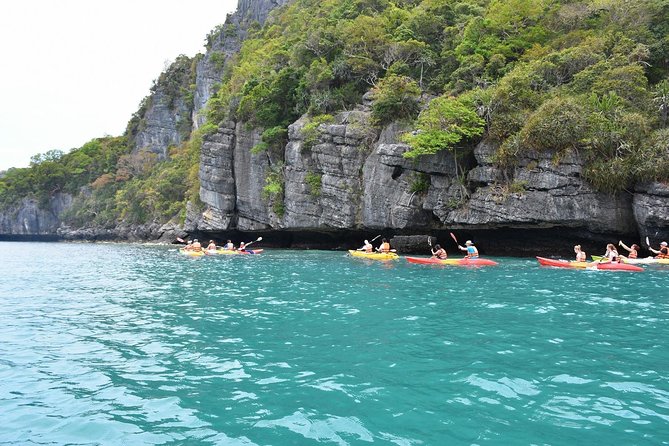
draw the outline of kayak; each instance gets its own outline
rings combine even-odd
[[[192,257],[201,257],[205,255],[205,251],[198,251],[186,250],[182,248],[183,249],[178,249],[180,254]]]
[[[263,249],[247,250],[243,251],[229,250],[216,249],[218,250],[209,250],[205,251],[205,255],[236,255],[255,254],[259,254],[263,252]]]
[[[537,259],[540,265],[563,268],[580,269],[613,270],[620,271],[633,271],[637,272],[642,271],[644,269],[637,266],[622,263],[610,262],[601,263],[597,262],[582,262],[559,260],[550,259],[536,256]]]
[[[626,264],[639,265],[669,265],[669,259],[660,259],[652,257],[641,258],[633,259],[625,257],[622,257],[622,262]],[[602,256],[591,256],[594,261],[601,261],[606,258]]]
[[[669,265],[669,259],[659,259],[651,257],[645,258],[639,258],[635,259],[625,258],[622,259],[623,263],[635,265]]]
[[[453,266],[496,266],[498,263],[489,259],[473,258],[439,259],[435,258],[413,257],[406,257],[406,259],[409,263],[420,264],[450,265]]]
[[[367,253],[362,251],[348,250],[349,254],[354,257],[357,257],[378,260],[393,260],[399,258],[398,254],[390,252],[391,253]]]

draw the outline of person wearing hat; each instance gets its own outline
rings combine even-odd
[[[458,245],[459,249],[466,252],[466,257],[469,258],[478,258],[479,254],[477,249],[473,244],[471,240],[467,240],[465,243],[465,247]]]
[[[373,251],[373,246],[368,240],[364,240],[364,244],[363,247],[359,248],[358,251],[363,251],[366,253],[372,253]]]
[[[202,247],[197,238],[193,240],[192,248],[191,248],[192,250],[197,252],[202,250]]]
[[[660,243],[660,250],[656,250],[649,246],[649,250],[653,253],[656,254],[655,258],[662,259],[669,259],[669,249],[668,245],[666,241],[664,241]]]

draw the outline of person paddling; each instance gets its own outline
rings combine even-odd
[[[636,244],[632,244],[631,248],[627,246],[622,241],[619,241],[619,245],[623,248],[629,252],[627,253],[629,253],[627,257],[631,259],[637,259],[638,257],[638,250],[641,248]]]
[[[447,259],[447,254],[446,250],[442,248],[439,244],[436,244],[432,250],[431,250],[433,258],[442,259]]]
[[[604,255],[602,256],[604,257],[606,261],[614,262],[618,260],[619,255],[617,251],[617,250],[613,244],[609,243],[606,247],[606,251]]]
[[[189,240],[186,245],[183,249],[183,250],[187,250],[189,251],[193,249],[193,241],[191,240]]]
[[[465,242],[465,247],[458,245],[458,247],[461,251],[465,251],[466,253],[465,257],[468,258],[478,258],[479,254],[477,249],[470,239]]]
[[[364,240],[364,244],[362,248],[358,248],[357,250],[359,251],[363,251],[366,253],[372,253],[374,248],[373,249],[373,245],[367,240]]]
[[[237,251],[244,252],[246,251],[246,244],[245,242],[241,242],[237,250]]]
[[[388,253],[392,250],[391,249],[390,245],[386,238],[383,238],[382,241],[381,245],[377,249],[378,252],[384,253]]]
[[[574,251],[576,255],[576,261],[579,262],[585,262],[587,258],[587,256],[585,252],[581,249],[581,245],[575,245],[574,247]]]
[[[660,250],[656,250],[649,246],[649,250],[653,253],[656,254],[655,258],[660,259],[669,259],[669,249],[668,245],[666,241],[664,241],[660,243]]]

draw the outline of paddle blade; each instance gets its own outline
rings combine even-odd
[[[646,244],[649,248],[650,246],[649,238],[648,236],[645,238]]]
[[[181,243],[185,243],[185,241],[181,238],[177,237],[176,240]]]
[[[431,248],[432,245],[431,238],[429,235],[427,238],[428,244]]]
[[[455,235],[453,234],[455,233],[450,232],[450,235],[457,245],[458,244],[459,244],[457,239]]]
[[[263,238],[261,237],[257,237],[259,238],[255,241],[262,241]]]

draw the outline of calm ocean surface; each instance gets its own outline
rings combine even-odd
[[[192,259],[177,255],[173,248],[133,245],[18,243],[1,242],[0,247],[0,444],[341,445],[377,444],[382,445],[669,445],[669,268],[651,268],[642,273],[561,270],[540,268],[534,259],[499,259],[502,266],[478,269],[408,265],[404,259],[389,264],[349,258],[342,252],[267,250],[263,255]]]

